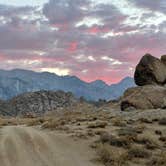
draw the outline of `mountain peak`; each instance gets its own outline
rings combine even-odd
[[[108,100],[113,99],[120,97],[126,88],[134,86],[134,83],[133,78],[127,77],[117,84],[112,85],[110,86],[103,81],[102,80],[98,80],[88,83],[82,80],[75,76],[59,76],[53,73],[45,72],[36,72],[28,70],[20,69],[15,69],[13,70],[0,70],[0,87],[1,91],[0,94],[0,98],[5,99],[9,99],[22,93],[29,92],[33,92],[41,90],[49,90],[53,91],[62,90],[66,92],[72,92],[76,97],[80,97],[82,96],[86,98],[88,100],[93,100],[95,101],[99,99],[104,99]]]
[[[89,84],[94,85],[99,87],[108,86],[104,81],[100,80],[96,80],[94,81],[93,81]]]

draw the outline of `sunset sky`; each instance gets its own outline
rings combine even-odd
[[[117,82],[127,76],[132,76],[134,71],[135,66],[141,57],[146,53],[150,53],[155,56],[159,57],[166,53],[166,0],[0,0],[0,69],[12,69],[16,68],[27,69],[37,71],[47,71],[55,73],[59,75],[74,75],[85,81],[92,81],[97,79],[101,79],[109,84]]]

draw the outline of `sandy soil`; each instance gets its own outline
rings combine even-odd
[[[89,143],[85,140],[81,140],[75,141],[71,138],[65,134],[47,131],[45,130],[41,130],[37,128],[20,126],[6,126],[0,130],[0,165],[3,166],[93,166],[100,165],[91,161],[95,155],[91,148],[89,148]]]

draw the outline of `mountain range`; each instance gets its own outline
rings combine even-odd
[[[59,76],[55,74],[47,72],[36,72],[28,70],[19,69],[15,69],[13,70],[0,70],[0,98],[4,100],[7,100],[12,98],[13,97],[23,93],[29,92],[33,92],[43,90],[49,90],[53,91],[62,90],[66,92],[72,92],[76,97],[80,97],[82,96],[88,100],[91,100],[96,101],[100,99],[110,100],[119,98],[127,88],[135,86],[135,84],[133,78],[129,77],[127,77],[120,81],[119,83],[115,84],[109,85],[104,82],[100,80],[98,80],[88,83],[81,80],[75,76]]]

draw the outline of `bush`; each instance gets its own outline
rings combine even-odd
[[[151,149],[152,150],[158,147],[158,145],[155,141],[154,139],[147,135],[142,135],[144,136],[138,136],[135,141],[136,143],[140,144],[144,144],[145,145],[147,149]]]
[[[49,120],[51,121],[47,121],[42,124],[41,128],[46,129],[55,129],[59,126],[58,122],[54,120]]]
[[[99,160],[107,166],[125,166],[127,163],[127,157],[126,153],[118,151],[119,150],[112,149],[112,147],[107,144],[103,145],[100,145],[98,148],[98,152]]]
[[[133,158],[149,158],[151,155],[151,153],[145,149],[141,148],[143,147],[136,146],[131,147],[128,151],[128,157],[132,159]]]
[[[120,137],[110,136],[110,137],[109,141],[110,145],[120,147],[124,147],[125,148],[130,146],[131,142],[130,138],[126,136]]]
[[[161,152],[161,153],[156,156],[152,157],[152,158],[148,163],[147,161],[147,166],[165,166],[166,164],[166,152],[164,151]]]
[[[121,118],[118,117],[111,120],[113,126],[124,127],[126,126],[126,122]]]
[[[166,125],[166,117],[162,118],[161,118],[158,123],[161,125]]]
[[[93,122],[88,124],[88,128],[104,128],[109,124],[107,122],[103,121],[95,121],[97,122]]]

